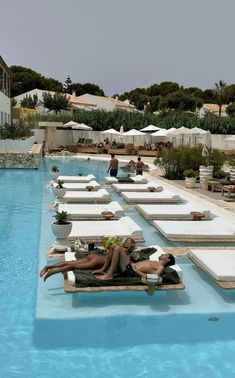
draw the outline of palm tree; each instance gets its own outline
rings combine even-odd
[[[227,101],[228,95],[227,84],[223,81],[221,80],[217,83],[215,83],[215,87],[214,92],[218,106],[219,106],[219,117],[221,117],[221,113],[222,105]]]

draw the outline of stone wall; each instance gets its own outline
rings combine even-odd
[[[24,153],[0,153],[0,168],[16,168],[31,169],[35,169],[39,168],[40,162],[42,155],[42,145],[37,144],[33,147],[32,151]]]

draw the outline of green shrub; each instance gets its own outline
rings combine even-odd
[[[185,169],[183,173],[184,177],[190,178],[195,177],[197,177],[198,176],[198,172],[197,172],[192,169]]]
[[[218,170],[214,170],[213,172],[213,176],[216,178],[227,178],[229,174],[224,171],[225,170],[220,169]]]
[[[187,169],[191,169],[195,171],[199,171],[199,166],[203,164],[204,160],[202,156],[202,148],[179,147],[177,148],[173,148],[166,150],[161,151],[158,157],[154,163],[160,167],[164,176],[169,179],[184,179],[184,171]]]
[[[0,125],[0,139],[14,139],[12,140],[25,139],[31,137],[33,134],[29,125],[20,123],[14,123],[10,124]]]

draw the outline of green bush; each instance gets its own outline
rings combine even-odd
[[[0,139],[14,139],[12,140],[25,139],[31,137],[33,134],[30,126],[26,124],[17,123],[14,123],[10,124],[0,125]]]
[[[190,178],[195,177],[197,177],[198,176],[198,172],[197,172],[192,169],[185,169],[183,173],[184,177]]]
[[[230,175],[221,169],[218,170],[214,170],[213,172],[213,176],[216,178],[226,178]]]
[[[160,167],[162,171],[164,176],[169,179],[183,179],[185,176],[183,171],[190,169],[198,172],[200,165],[208,165],[205,163],[209,163],[209,165],[213,165],[215,170],[220,170],[225,160],[225,156],[219,151],[215,149],[212,150],[208,157],[202,156],[202,147],[184,147],[182,146],[177,148],[173,148],[159,152],[159,155],[156,159],[154,163]]]
[[[162,171],[164,176],[169,179],[184,179],[184,171],[187,169],[191,169],[195,171],[199,171],[199,165],[203,164],[203,160],[201,148],[179,147],[178,148],[174,148],[166,150],[160,151],[158,157],[154,163],[160,167]]]

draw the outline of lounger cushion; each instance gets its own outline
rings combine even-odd
[[[215,240],[220,239],[235,240],[235,225],[222,218],[218,217],[211,220],[205,221],[153,221],[153,225],[167,238],[172,238],[180,240],[195,239]]]
[[[85,191],[89,190],[86,188],[89,186],[94,188],[92,189],[96,191],[101,188],[100,184],[97,182],[93,180],[89,181],[91,182],[85,182],[81,183],[77,182],[73,183],[69,182],[64,182],[63,187],[68,191]],[[53,183],[53,187],[57,188],[57,183]]]
[[[90,174],[86,176],[59,176],[56,181],[57,181],[61,180],[59,181],[70,182],[82,182],[80,183],[84,182],[84,183],[86,182],[90,182],[91,180],[95,180],[95,176],[92,174]]]
[[[155,250],[155,252],[148,258],[153,261],[154,261],[158,260],[160,255],[164,253],[164,251],[160,248],[162,247],[157,246],[153,245],[155,246],[151,246],[148,248],[154,248]],[[179,278],[178,282],[182,282],[183,278],[183,272],[181,268],[178,264],[176,264],[170,267],[170,268],[175,271],[177,272]],[[69,261],[76,260],[75,253],[73,252],[66,252],[65,255],[65,261]],[[68,278],[69,282],[73,285],[75,285],[75,276],[73,272],[71,271],[69,272],[68,273]],[[143,252],[145,249],[146,248],[143,248]],[[141,254],[141,249],[140,252]]]
[[[190,254],[196,262],[200,265],[215,279],[219,281],[235,281],[235,250],[202,250],[199,249],[195,250],[190,250]]]
[[[70,239],[74,239],[78,237],[87,241],[94,240],[101,240],[105,236],[112,236],[127,237],[127,236],[131,237],[135,240],[139,241],[143,240],[143,232],[141,228],[129,217],[123,217],[118,220],[90,221],[72,221],[72,230],[68,238]]]
[[[61,200],[61,201],[66,202],[72,202],[76,203],[76,202],[80,203],[93,202],[100,201],[109,202],[111,201],[111,197],[109,193],[104,189],[98,189],[100,190],[88,192],[90,191],[79,191],[81,192],[73,191],[67,191],[65,195]]]
[[[122,197],[129,202],[150,203],[164,203],[171,202],[176,203],[181,202],[179,195],[176,195],[172,192],[167,190],[163,190],[160,192],[121,192]]]
[[[67,211],[71,216],[71,218],[99,218],[103,219],[102,213],[106,211],[112,212],[115,218],[119,218],[123,216],[124,215],[124,211],[120,205],[117,201],[113,201],[107,204],[59,204],[58,209],[59,212],[63,211]]]
[[[124,184],[126,183],[118,184],[112,184],[113,189],[118,192],[124,192],[128,191],[135,192],[149,192],[150,190],[150,188],[152,188],[156,191],[162,191],[163,187],[158,184],[159,183],[153,182],[149,182],[146,184],[135,184],[137,183],[129,184]]]
[[[131,182],[138,184],[136,183],[143,183],[141,184],[147,183],[147,178],[141,175],[135,175],[137,176],[130,176]],[[123,182],[123,179],[125,179],[125,176],[124,178],[122,177],[118,178],[112,177],[105,177],[105,181],[108,185],[109,184],[121,182]],[[128,182],[130,182],[129,180]],[[127,178],[128,180],[128,177]]]
[[[150,204],[152,205],[144,204],[137,204],[136,208],[145,218],[150,219],[168,219],[172,218],[176,219],[187,218],[191,219],[194,217],[190,213],[194,211],[201,212],[205,217],[204,219],[210,217],[210,211],[205,208],[193,203],[188,203],[186,204],[178,204],[176,205],[172,204],[168,205],[162,204],[158,205]]]

